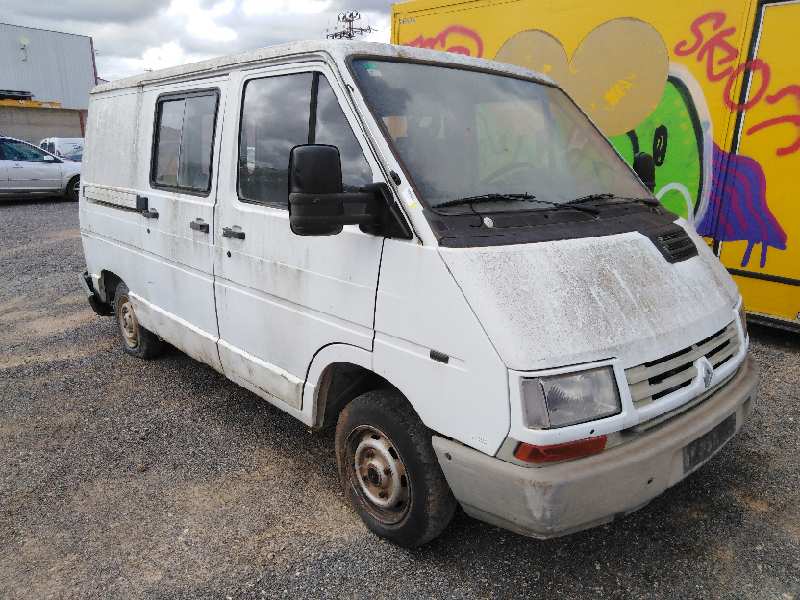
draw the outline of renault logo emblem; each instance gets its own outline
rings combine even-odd
[[[703,369],[703,380],[705,388],[708,389],[711,385],[712,380],[714,375],[714,369],[712,364],[704,357],[702,357],[699,362]]]

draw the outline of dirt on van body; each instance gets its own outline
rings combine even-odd
[[[641,510],[607,526],[555,540],[533,541],[459,515],[440,538],[421,550],[402,550],[369,534],[346,503],[336,477],[332,432],[312,433],[295,420],[176,350],[151,363],[130,358],[118,348],[112,319],[94,316],[83,298],[77,276],[84,269],[76,205],[57,201],[0,203],[0,591],[1,598],[104,598],[423,597],[482,598],[526,596],[673,598],[800,598],[800,336],[752,327],[753,354],[762,371],[761,393],[752,418],[743,431],[709,464]]]

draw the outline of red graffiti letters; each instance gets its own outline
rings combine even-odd
[[[800,131],[800,86],[796,85],[789,85],[773,95],[765,97],[768,104],[775,104],[785,97],[790,95],[794,96],[799,110],[799,114],[781,116],[761,122],[749,128],[746,133],[750,135],[767,128],[778,125],[787,124],[793,125]],[[792,144],[776,149],[776,155],[782,156],[794,153],[800,150],[800,134],[798,136]]]
[[[483,57],[484,44],[480,35],[472,29],[459,25],[453,25],[446,28],[433,37],[427,37],[419,36],[404,45],[423,48],[441,50],[468,56],[479,57]]]
[[[727,38],[735,34],[737,28],[731,27],[720,30],[726,19],[726,14],[719,12],[711,12],[698,18],[690,25],[690,30],[694,36],[694,42],[690,45],[687,40],[680,41],[674,49],[676,56],[687,56],[696,53],[698,62],[706,61],[706,72],[708,80],[714,82],[720,81],[730,76],[733,71],[733,66],[729,66],[721,71],[716,71],[715,68],[735,61],[738,56],[738,49],[728,42]],[[707,23],[711,23],[714,35],[707,40],[705,39],[702,28]]]
[[[776,149],[776,154],[780,157],[800,151],[800,85],[790,85],[772,94],[768,94],[772,76],[771,68],[768,63],[758,58],[737,64],[740,54],[738,49],[730,40],[735,38],[737,30],[734,26],[725,27],[727,18],[724,12],[712,12],[699,16],[689,27],[693,39],[679,41],[673,49],[677,56],[694,56],[699,63],[705,62],[706,76],[710,82],[726,81],[723,93],[723,101],[728,108],[735,111],[748,110],[756,106],[763,101],[770,105],[775,104],[788,96],[795,97],[797,113],[769,119],[754,125],[745,131],[748,136],[773,126],[790,124],[797,128],[797,139],[790,145]],[[739,76],[750,73],[749,97],[743,101],[737,100],[735,85]]]

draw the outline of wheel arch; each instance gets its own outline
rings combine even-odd
[[[346,344],[333,344],[324,347],[316,354],[309,368],[304,389],[303,406],[308,402],[311,406],[310,416],[312,428],[324,429],[335,425],[341,410],[353,399],[369,391],[382,388],[396,388],[391,382],[376,373],[372,368],[372,353],[362,348]]]

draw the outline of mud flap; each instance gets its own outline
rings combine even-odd
[[[93,311],[100,316],[109,316],[113,314],[113,309],[111,305],[102,301],[93,286],[92,280],[87,271],[85,270],[80,279],[89,304]]]

